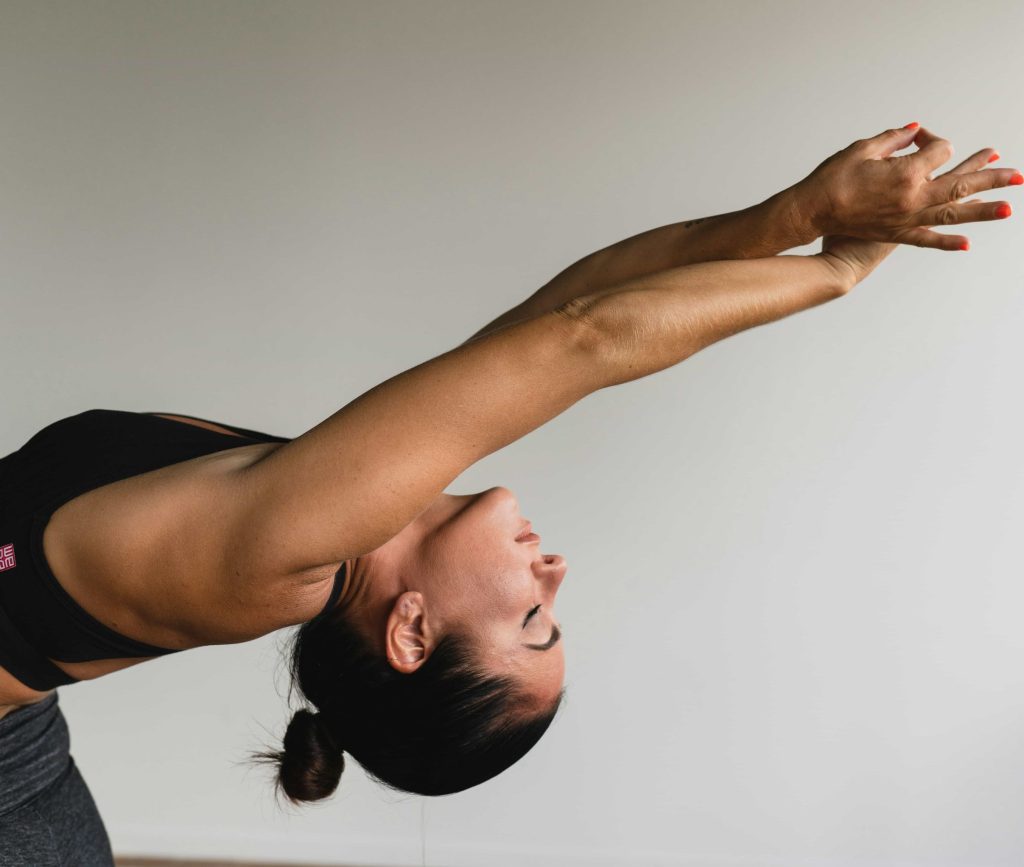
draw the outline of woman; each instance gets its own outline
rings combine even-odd
[[[720,339],[842,296],[868,275],[900,243],[949,250],[966,248],[964,236],[936,234],[929,226],[1002,218],[1008,204],[959,200],[975,192],[1024,182],[1014,169],[982,169],[998,156],[988,147],[933,180],[928,176],[953,154],[949,142],[914,124],[856,142],[826,160],[802,181],[750,209],[648,231],[585,257],[459,346],[373,388],[294,440],[178,414],[92,409],[50,424],[0,462],[0,714],[0,849],[35,845],[55,860],[92,845],[91,865],[110,847],[87,788],[71,761],[55,688],[192,647],[244,641],[299,623],[292,655],[293,682],[317,712],[298,710],[285,732],[283,750],[254,754],[279,765],[278,785],[293,802],[324,798],[337,788],[346,751],[380,782],[405,791],[434,795],[461,791],[495,776],[526,753],[549,726],[563,696],[564,649],[553,605],[567,566],[562,556],[543,554],[511,491],[499,486],[475,495],[447,495],[443,489],[469,466],[542,425],[594,391],[667,369]],[[75,839],[51,833],[68,808],[90,829]],[[777,256],[825,235],[818,254]],[[892,153],[915,143],[917,152],[894,158]]]

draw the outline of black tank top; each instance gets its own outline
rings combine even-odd
[[[0,665],[28,687],[42,691],[78,681],[50,661],[75,662],[124,657],[152,657],[178,651],[149,644],[119,634],[90,615],[62,587],[46,561],[42,544],[43,531],[53,512],[72,498],[102,485],[207,454],[261,442],[290,442],[288,438],[211,421],[242,436],[238,437],[148,413],[93,408],[52,423],[35,434],[22,447],[0,459]],[[333,607],[341,593],[344,563],[335,576],[330,598],[317,618],[324,616]]]

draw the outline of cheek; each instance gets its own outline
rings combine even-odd
[[[532,589],[525,577],[523,567],[505,562],[492,562],[480,574],[478,599],[487,607],[490,617],[500,622],[507,628],[509,623],[522,618],[534,603]]]
[[[473,596],[497,611],[523,607],[523,614],[530,606],[533,593],[532,576],[524,551],[513,548],[514,541],[503,538],[498,529],[484,521],[472,526],[467,523],[452,539],[452,562],[462,577],[462,583]]]
[[[462,518],[449,526],[448,531],[439,537],[431,559],[437,575],[446,585],[446,594],[462,615],[477,620],[479,629],[490,634],[497,628],[507,629],[521,620],[536,601],[535,583],[525,551],[515,547],[514,539],[506,539],[508,528],[497,524],[493,517],[467,511]]]

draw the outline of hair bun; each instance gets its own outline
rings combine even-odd
[[[328,727],[323,715],[306,709],[299,709],[293,716],[287,728],[283,741],[284,751],[278,754],[280,763],[279,782],[285,793],[293,802],[318,800],[330,796],[337,788],[345,765],[342,749]]]

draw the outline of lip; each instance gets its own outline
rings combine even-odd
[[[532,532],[532,525],[528,520],[515,540],[517,542],[529,543],[541,541],[539,535]]]

